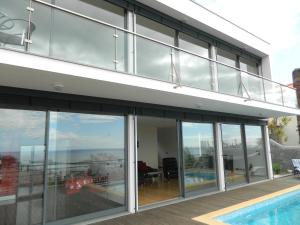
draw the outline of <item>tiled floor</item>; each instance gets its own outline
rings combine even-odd
[[[204,197],[200,197],[195,199],[186,201],[179,203],[161,207],[144,211],[138,213],[109,220],[94,224],[95,225],[203,225],[202,223],[192,220],[192,218],[226,207],[236,204],[274,192],[300,184],[300,177],[286,177],[275,180],[261,183],[241,188]]]

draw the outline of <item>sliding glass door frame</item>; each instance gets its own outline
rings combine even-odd
[[[240,184],[236,184],[231,186],[229,186],[226,178],[225,164],[223,163],[223,168],[224,177],[225,191],[238,187],[247,185],[248,184],[249,184],[248,168],[247,157],[247,152],[245,146],[246,146],[245,142],[244,125],[244,124],[239,123],[235,123],[221,122],[220,125],[221,125],[220,129],[221,129],[221,134],[222,150],[222,154],[223,162],[224,162],[224,152],[223,133],[223,127],[222,125],[238,125],[240,128],[241,144],[242,142],[243,153],[245,165],[245,175],[246,181]]]
[[[43,185],[42,192],[40,195],[42,199],[41,200],[42,209],[41,214],[41,225],[58,225],[71,224],[83,222],[95,219],[100,219],[104,216],[110,216],[119,213],[126,212],[128,209],[128,145],[128,119],[127,115],[115,113],[114,114],[106,113],[93,113],[73,111],[59,111],[47,110],[39,108],[13,107],[5,106],[0,108],[1,109],[26,111],[31,112],[45,112],[45,119],[41,122],[45,125],[44,132],[44,136],[43,141],[44,145],[43,162],[43,179],[42,183]],[[119,116],[124,118],[124,182],[124,204],[126,205],[120,207],[109,209],[102,211],[95,212],[58,220],[50,222],[47,222],[47,205],[48,197],[47,193],[48,183],[48,174],[49,170],[48,165],[49,154],[50,134],[50,112],[63,112],[67,113],[96,115],[115,116]],[[17,185],[16,195],[18,196],[19,186],[19,179]],[[32,224],[30,217],[28,220],[29,224]],[[16,196],[16,204],[18,203],[18,199]],[[28,210],[29,214],[32,210],[29,208]],[[31,203],[27,204],[30,206]],[[14,220],[18,217],[15,215],[16,218]]]
[[[251,177],[249,172],[249,168],[247,171],[248,171],[248,183],[254,183],[258,182],[263,181],[270,178],[269,176],[268,167],[269,167],[267,159],[266,142],[265,130],[263,125],[251,124],[243,124],[244,130],[244,134],[245,138],[244,140],[246,149],[247,159],[247,164],[249,163],[248,156],[248,152],[246,140],[246,126],[249,126],[260,127],[261,132],[262,144],[263,152],[264,156],[264,160],[266,171],[266,175],[265,179],[262,179],[258,181],[251,181]]]
[[[60,111],[46,110],[46,117],[47,118],[46,125],[46,144],[45,159],[44,164],[45,162],[45,167],[44,178],[44,190],[43,207],[44,205],[43,212],[43,223],[40,225],[65,225],[74,224],[91,220],[96,219],[100,219],[101,217],[110,216],[119,213],[126,212],[128,209],[128,117],[127,115],[114,113],[115,114],[105,113],[93,113],[73,111]],[[50,129],[50,116],[51,112],[58,112],[78,114],[93,115],[116,116],[120,116],[124,117],[124,174],[125,196],[124,206],[105,210],[81,215],[49,222],[46,221],[47,217],[47,205],[48,197],[47,193],[48,183],[48,165],[49,145],[50,137],[49,133]]]
[[[261,137],[263,141],[262,146],[263,147],[264,161],[266,166],[266,170],[268,170],[267,167],[269,166],[267,161],[266,148],[266,138],[263,125],[255,124],[250,124],[230,123],[221,123],[221,125],[223,124],[232,125],[238,125],[240,126],[241,136],[241,140],[243,148],[244,157],[245,165],[246,183],[242,184],[239,184],[228,187],[226,180],[225,167],[223,168],[224,176],[225,190],[229,190],[233,188],[241,186],[245,186],[245,185],[257,182],[258,181],[254,181],[252,182],[250,178],[249,167],[248,152],[246,140],[246,131],[245,127],[248,126],[253,126],[260,127],[261,131]],[[223,144],[222,127],[222,126],[221,127],[221,134],[222,142]],[[265,178],[267,179],[262,179],[261,181],[268,179],[268,177]],[[223,161],[224,159],[224,152],[223,154]],[[266,171],[267,173],[268,175],[268,171]]]
[[[179,144],[180,150],[179,150],[181,154],[180,156],[181,166],[181,171],[182,177],[181,175],[182,183],[182,195],[184,198],[196,196],[200,196],[204,194],[206,194],[206,192],[196,191],[194,191],[189,194],[187,192],[185,186],[185,182],[184,175],[186,170],[185,169],[184,158],[183,139],[183,134],[182,127],[183,123],[207,124],[212,124],[213,137],[214,149],[215,147],[214,156],[214,160],[216,179],[216,190],[214,191],[219,191],[220,189],[219,175],[218,173],[219,167],[217,158],[218,156],[217,141],[215,122],[211,121],[190,120],[178,120],[178,134],[180,134],[179,139]]]

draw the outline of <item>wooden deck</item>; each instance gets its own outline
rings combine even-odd
[[[192,220],[192,218],[217,210],[255,198],[274,192],[300,184],[300,177],[286,177],[275,180],[249,186],[204,197],[200,197],[195,199],[157,208],[144,211],[134,214],[93,224],[94,225],[205,225],[203,224]]]

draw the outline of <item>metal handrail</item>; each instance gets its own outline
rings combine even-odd
[[[96,19],[90,17],[61,7],[50,3],[45,2],[41,0],[32,0],[32,1],[57,9],[73,15],[75,15],[92,21],[121,31],[152,41],[166,46],[174,49],[180,51],[193,55],[212,62],[234,69],[241,72],[249,74],[249,75],[257,77],[277,84],[291,89],[296,90],[296,89],[280,83],[272,80],[266,77],[253,73],[249,72],[233,66],[227,64],[219,61],[202,56],[198,54],[169,44],[149,37],[143,35],[135,32],[130,31],[120,27],[104,22],[100,20]]]

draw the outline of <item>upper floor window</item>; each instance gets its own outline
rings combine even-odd
[[[247,59],[241,57],[240,60],[240,69],[242,69],[242,70],[256,74],[259,74],[259,67],[258,63],[253,60]]]
[[[222,49],[218,49],[217,52],[217,61],[221,62],[227,65],[234,67],[236,67],[237,61],[237,56],[234,54],[230,52],[226,51]]]
[[[209,44],[205,42],[198,39],[192,37],[183,33],[179,33],[179,47],[186,50],[194,53],[207,58],[209,57]]]
[[[110,3],[103,0],[51,0],[47,0],[48,3],[54,4],[61,7],[81,14],[110,24],[123,28],[125,27],[125,13],[124,9],[115,5]]]
[[[136,20],[136,29],[137,33],[154,39],[172,45],[174,45],[175,41],[175,30],[159,23],[139,15],[137,15]]]

